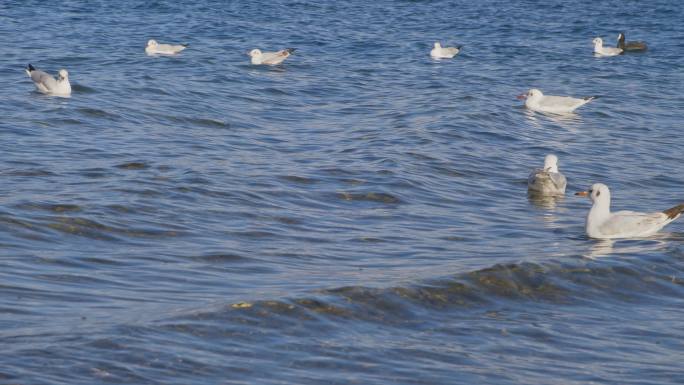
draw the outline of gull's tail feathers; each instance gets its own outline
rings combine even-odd
[[[663,211],[663,213],[667,215],[669,219],[673,220],[679,217],[684,211],[684,204],[679,204],[681,205],[678,205]]]

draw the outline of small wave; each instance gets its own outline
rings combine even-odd
[[[88,169],[79,170],[78,173],[80,175],[87,178],[104,178],[109,176],[113,173],[103,168],[90,168]]]
[[[285,216],[279,216],[272,218],[279,222],[284,224],[293,225],[297,225],[304,224],[304,223],[301,219]]]
[[[226,122],[214,119],[202,118],[197,118],[193,119],[190,119],[189,122],[201,126],[209,128],[230,128],[230,124]]]
[[[118,241],[119,239],[111,234],[115,232],[113,228],[106,226],[94,221],[82,218],[60,218],[56,222],[52,222],[45,224],[49,228],[64,233],[86,237],[99,240]]]
[[[172,95],[171,93],[163,89],[155,87],[143,87],[130,91],[135,91],[143,93],[148,93],[158,95],[163,95],[168,96]],[[154,78],[146,75],[145,78],[148,80],[154,80]]]
[[[240,301],[213,312],[204,312],[202,317],[262,317],[283,316],[301,318],[330,317],[381,322],[385,324],[404,321],[419,316],[422,312],[421,308],[448,311],[452,309],[481,309],[503,301],[521,301],[548,302],[560,306],[587,301],[602,301],[606,296],[623,301],[651,300],[651,295],[668,295],[680,298],[684,293],[684,282],[654,269],[637,266],[569,264],[553,263],[545,264],[521,263],[517,264],[498,264],[491,267],[417,285],[382,288],[351,286],[322,290],[309,297],[279,300]]]
[[[266,231],[249,230],[245,231],[237,231],[231,232],[231,234],[240,237],[248,238],[252,239],[271,238],[276,236],[276,234],[272,232]]]
[[[10,176],[29,177],[37,177],[54,176],[55,174],[50,171],[41,169],[26,169],[24,170],[8,170],[0,173],[0,175]]]
[[[151,166],[150,165],[144,162],[137,162],[133,161],[135,162],[128,162],[116,165],[115,167],[120,169],[129,170],[140,170],[147,169]]]
[[[376,192],[358,193],[342,192],[337,194],[338,198],[347,201],[362,201],[382,203],[389,204],[398,204],[402,201],[397,197],[388,193]]]
[[[278,88],[268,87],[270,88],[265,88],[261,90],[261,91],[270,95],[277,96],[283,96],[290,95],[290,93]]]
[[[178,116],[167,116],[157,115],[160,117],[166,118],[175,123],[186,124],[192,126],[197,126],[209,128],[224,128],[222,129],[230,128],[230,124],[224,121],[210,118],[190,118]]]
[[[198,256],[191,258],[197,261],[214,264],[219,264],[230,263],[249,260],[249,258],[243,256],[238,254],[226,253],[212,253]]]
[[[71,118],[68,118],[64,119],[57,119],[52,122],[55,124],[74,125],[82,125],[86,124],[86,122],[76,119]]]
[[[77,111],[87,117],[92,118],[106,118],[114,120],[119,119],[119,115],[105,111],[100,109],[92,108],[78,108]]]
[[[97,90],[93,88],[79,84],[72,84],[72,92],[79,93],[88,94],[97,93]]]
[[[62,204],[40,203],[25,203],[15,206],[15,207],[19,209],[37,210],[41,210],[55,213],[72,212],[78,212],[82,210],[80,206],[73,204]]]
[[[51,274],[42,274],[37,276],[40,280],[47,281],[66,283],[70,285],[102,285],[111,286],[113,282],[109,280],[93,275],[73,274],[53,273]]]
[[[315,179],[304,177],[293,175],[288,175],[284,176],[281,176],[280,178],[287,181],[294,182],[300,184],[304,184],[308,185],[313,184],[317,182],[317,180]]]
[[[119,241],[119,237],[146,238],[158,238],[175,237],[181,234],[177,231],[151,229],[144,229],[128,227],[124,228],[108,225],[83,217],[59,217],[53,219],[45,224],[46,227],[63,233],[81,236],[94,239],[100,240]]]

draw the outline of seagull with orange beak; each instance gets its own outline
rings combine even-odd
[[[588,197],[592,200],[593,204],[587,216],[585,228],[588,236],[592,238],[603,239],[630,238],[645,237],[655,234],[665,226],[679,217],[684,211],[684,203],[661,212],[646,213],[627,211],[610,212],[611,195],[607,186],[597,182],[589,190],[575,193],[578,196]]]
[[[597,98],[597,96],[593,96],[578,98],[563,96],[544,95],[539,89],[530,89],[527,93],[516,96],[520,100],[525,100],[525,105],[528,109],[539,112],[557,114],[567,114],[571,113],[576,109],[588,103]]]

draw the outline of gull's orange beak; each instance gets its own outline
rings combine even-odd
[[[528,97],[527,96],[526,94],[520,94],[522,95],[518,95],[515,97],[519,100],[524,100]]]
[[[577,192],[573,195],[579,196],[586,197],[590,194],[589,193],[588,191],[583,191],[579,192]]]

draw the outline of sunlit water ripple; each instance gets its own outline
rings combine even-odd
[[[376,2],[217,2],[202,0],[189,4],[162,1],[66,2],[48,9],[43,2],[0,3],[0,35],[3,41],[0,164],[0,382],[15,384],[197,384],[220,383],[271,384],[453,384],[681,384],[684,331],[684,226],[680,220],[650,239],[598,242],[585,237],[582,225],[590,203],[569,194],[562,200],[536,200],[526,196],[526,176],[550,151],[558,155],[572,193],[600,181],[612,187],[614,207],[657,211],[684,202],[682,152],[684,16],[679,2],[533,2],[380,1]],[[550,94],[601,97],[571,116],[559,118],[527,112],[514,97],[534,86]],[[71,98],[52,98],[37,93],[22,69],[29,63],[53,73],[68,68],[74,91]],[[591,38],[601,36],[612,46],[619,30],[651,44],[649,52],[602,59],[591,56]],[[252,67],[245,52],[256,47],[269,50],[296,46],[296,54],[280,67]],[[143,48],[148,38],[191,45],[178,57],[146,57]],[[432,61],[427,54],[435,40],[465,48],[454,60]]]

